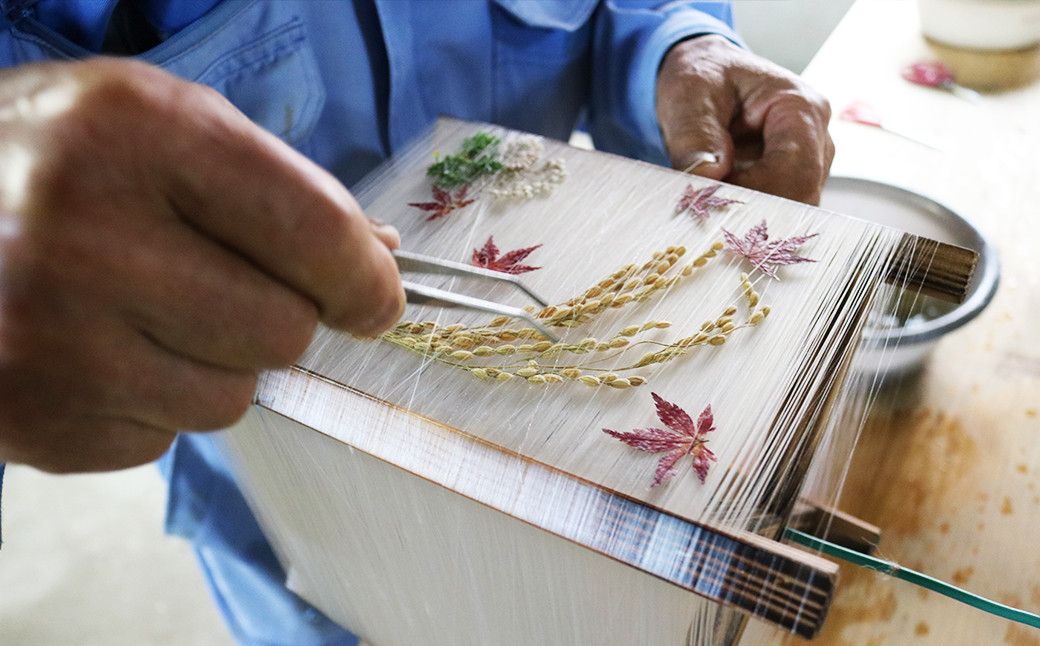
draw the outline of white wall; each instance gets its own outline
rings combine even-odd
[[[733,0],[735,25],[750,47],[757,53],[797,73],[802,71],[851,5],[854,0]]]

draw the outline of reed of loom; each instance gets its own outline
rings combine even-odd
[[[866,548],[877,532],[830,508],[831,499],[810,503],[799,497],[812,461],[848,458],[820,454],[821,438],[838,431],[838,411],[857,405],[846,386],[855,347],[882,281],[954,300],[963,299],[975,259],[972,253],[730,186],[725,189],[744,204],[698,223],[674,216],[671,205],[689,179],[679,173],[547,141],[547,154],[567,157],[569,178],[556,193],[504,209],[476,208],[435,229],[404,207],[427,190],[422,171],[436,150],[446,154],[464,138],[491,126],[444,119],[432,135],[376,173],[357,192],[368,213],[398,226],[408,250],[458,258],[481,245],[490,233],[501,243],[544,244],[549,264],[573,244],[572,272],[532,271],[529,283],[541,294],[566,297],[580,291],[596,273],[680,235],[707,246],[723,227],[741,230],[768,214],[777,228],[824,227],[814,247],[821,269],[805,264],[776,282],[755,278],[765,298],[776,298],[796,335],[769,319],[710,352],[667,363],[649,377],[650,385],[695,400],[706,390],[725,401],[754,401],[755,392],[726,363],[735,357],[753,367],[764,351],[795,358],[780,364],[787,385],[768,395],[771,417],[753,406],[717,412],[720,428],[712,439],[724,455],[704,486],[691,471],[649,492],[647,477],[657,459],[600,436],[599,428],[656,422],[639,387],[619,393],[572,384],[489,383],[386,344],[350,340],[323,330],[296,368],[263,376],[255,410],[224,438],[246,494],[287,570],[291,587],[377,646],[414,643],[489,644],[736,643],[749,614],[807,638],[816,634],[824,621],[838,574],[835,564],[775,541],[787,524]],[[705,301],[733,299],[740,260],[715,260],[721,279],[673,294],[684,303],[647,307],[692,319]],[[646,220],[639,236],[625,232],[633,213]],[[689,383],[714,371],[733,383]],[[724,414],[750,426],[722,430]],[[753,425],[758,441],[741,442]],[[570,212],[584,219],[560,222]]]
[[[978,261],[978,254],[967,249],[906,234],[896,248],[894,262],[884,278],[888,283],[913,292],[956,303],[963,302]],[[808,403],[808,408],[817,412],[806,421],[804,430],[799,433],[807,439],[791,446],[791,454],[784,460],[793,465],[789,477],[775,477],[769,488],[783,491],[775,498],[782,504],[771,512],[779,519],[788,519],[798,499],[798,492],[818,442],[823,423],[828,419],[848,374],[854,354],[845,354],[832,358],[823,373],[831,380],[826,386],[815,391],[816,400]],[[864,301],[842,308],[856,321],[855,325],[844,328],[835,321],[834,332],[828,336],[839,339],[838,347],[855,347],[859,341],[870,303]]]

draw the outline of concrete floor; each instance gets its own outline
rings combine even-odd
[[[53,476],[13,464],[7,468],[2,491],[3,544],[0,550],[0,643],[4,646],[141,646],[146,645],[227,646],[233,643],[208,596],[187,542],[163,534],[162,521],[166,490],[156,467],[148,466],[107,474]]]

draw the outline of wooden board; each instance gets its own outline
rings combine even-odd
[[[704,221],[673,214],[686,185],[705,186],[712,183],[661,168],[547,142],[547,157],[564,158],[570,178],[548,198],[463,210],[432,223],[406,204],[429,199],[429,181],[423,172],[436,151],[450,151],[481,126],[448,122],[418,155],[401,160],[407,168],[389,191],[385,179],[377,180],[378,195],[358,192],[368,214],[399,227],[405,249],[464,261],[492,235],[503,250],[543,244],[527,261],[545,266],[522,276],[527,284],[553,304],[567,300],[631,262],[642,264],[656,251],[680,244],[689,249],[676,268],[722,240],[722,228],[741,234],[765,219],[775,237],[819,233],[803,251],[818,262],[780,268],[781,281],[753,276],[763,304],[769,304],[772,313],[758,326],[736,330],[724,346],[702,345],[668,364],[632,371],[650,380],[646,386],[630,389],[590,388],[574,381],[540,387],[482,381],[465,372],[448,369],[389,344],[359,341],[322,330],[299,366],[538,461],[684,517],[700,518],[721,504],[713,493],[743,477],[732,465],[758,461],[747,439],[756,432],[768,436],[793,432],[811,411],[779,420],[791,407],[790,397],[811,408],[810,394],[827,391],[828,373],[804,378],[806,372],[832,361],[846,349],[829,341],[832,329],[855,324],[886,256],[880,247],[893,246],[898,234],[867,223],[840,218],[811,207],[726,185],[716,194],[742,201]],[[739,275],[751,267],[732,255],[721,254],[658,299],[604,314],[603,319],[570,332],[565,341],[608,340],[616,330],[650,321],[668,321],[672,326],[630,338],[649,342],[622,355],[609,351],[600,367],[614,372],[664,343],[698,334],[704,321],[717,319],[728,306],[739,309],[733,320],[739,324],[751,313],[744,302]],[[626,451],[599,430],[604,427],[626,430],[656,423],[650,390],[696,414],[711,403],[718,427],[711,443],[722,467],[711,472],[707,487],[687,468],[667,486],[648,490],[656,460]],[[476,325],[490,316],[429,309],[405,313],[411,320]],[[586,357],[564,353],[560,362],[576,362]],[[503,297],[501,290],[484,295]]]
[[[559,160],[568,177],[548,194],[501,201],[475,184],[465,198],[477,200],[433,220],[417,205],[432,199],[427,165],[461,148],[466,138],[486,130],[508,143],[524,136],[481,124],[443,120],[432,134],[367,181],[357,194],[368,215],[398,226],[406,250],[464,262],[491,237],[503,251],[540,245],[524,262],[543,268],[522,275],[526,283],[558,308],[539,314],[546,323],[561,322],[561,309],[602,313],[574,328],[559,326],[561,345],[539,349],[540,336],[491,323],[485,314],[411,307],[393,342],[352,339],[323,329],[295,371],[266,379],[258,394],[259,409],[230,434],[229,443],[252,501],[304,595],[379,646],[413,643],[503,643],[504,635],[544,635],[542,643],[728,643],[740,629],[741,619],[697,596],[741,607],[807,636],[815,633],[826,612],[832,568],[753,536],[776,536],[793,507],[814,458],[824,479],[848,457],[829,412],[844,407],[842,384],[876,289],[916,246],[899,232],[737,187],[720,185],[716,196],[733,201],[698,219],[675,208],[684,192],[716,185],[674,171],[542,140],[543,160]],[[702,480],[685,457],[670,480],[650,488],[660,456],[637,451],[602,432],[659,426],[651,391],[695,417],[710,404],[716,428],[708,442],[718,461]],[[724,229],[740,237],[764,221],[772,238],[813,235],[801,251],[815,262],[778,267],[778,280],[766,277],[737,255],[718,252]],[[516,520],[540,530],[504,557],[520,568],[536,543],[546,581],[504,584],[494,576],[501,532],[522,532]],[[662,608],[621,625],[604,620],[603,608],[622,603],[638,587],[640,605],[656,598]],[[711,548],[734,538],[752,551],[728,547],[717,577],[702,566]],[[598,542],[604,519],[631,508],[611,530],[654,539]],[[415,561],[458,559],[471,585]],[[415,524],[439,528],[426,553],[404,538]],[[650,297],[610,309],[590,285],[619,298],[626,293]],[[431,615],[407,626],[392,618],[418,603]],[[679,545],[654,528],[673,523],[689,528]],[[770,550],[780,557],[759,574],[750,564]],[[460,613],[465,617],[431,632],[435,618]],[[493,590],[510,600],[505,609],[482,598]],[[571,614],[555,618],[545,602],[567,604]],[[447,508],[469,524],[442,526]],[[455,324],[479,339],[461,344]],[[483,287],[482,297],[504,298],[503,290]],[[597,556],[603,573],[579,565]],[[703,528],[714,533],[708,544],[694,538]],[[430,347],[432,332],[452,348]],[[605,597],[590,605],[589,588]],[[459,288],[443,277],[430,284]],[[431,483],[455,494],[452,503]],[[411,334],[412,350],[399,340]],[[573,557],[575,544],[589,552]]]

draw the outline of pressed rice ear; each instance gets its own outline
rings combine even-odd
[[[732,321],[739,308],[728,305],[717,318],[703,322],[698,333],[669,343],[652,339],[635,340],[639,334],[671,328],[672,322],[655,319],[625,326],[607,338],[586,337],[572,343],[547,341],[533,327],[511,328],[512,319],[500,315],[481,327],[468,327],[458,322],[442,326],[432,322],[401,322],[384,335],[385,340],[428,358],[466,371],[481,380],[510,381],[514,376],[536,385],[557,384],[572,381],[592,386],[607,385],[620,389],[644,385],[649,381],[644,375],[618,374],[669,362],[683,356],[694,348],[723,345],[736,330],[758,324],[768,315],[768,308],[754,310],[742,325]],[[629,263],[565,303],[529,312],[549,325],[560,327],[581,327],[608,309],[621,307],[628,303],[644,301],[692,274],[695,265],[704,266],[724,245],[718,240],[690,264],[678,267],[678,259],[687,252],[685,247],[671,245],[654,253],[641,265]],[[634,348],[648,343],[658,345],[657,349],[643,354],[638,361],[606,371],[596,363],[621,357]],[[752,310],[759,299],[747,274],[741,273],[740,290]],[[573,365],[561,365],[561,360],[548,361],[551,357],[576,356]],[[519,340],[538,340],[534,343],[513,343]],[[596,377],[591,372],[604,372]]]

